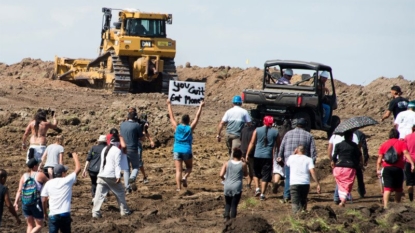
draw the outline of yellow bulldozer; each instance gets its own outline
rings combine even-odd
[[[176,41],[166,37],[166,24],[172,24],[172,15],[168,14],[152,13],[142,12],[136,9],[122,9],[102,8],[103,15],[102,26],[100,50],[99,55],[96,59],[73,59],[55,56],[54,71],[54,78],[60,80],[70,81],[82,86],[85,85],[100,88],[107,88],[113,90],[114,93],[131,93],[154,92],[168,93],[169,85],[169,81],[177,79],[176,67],[174,60],[176,52]],[[111,28],[112,11],[118,11],[118,21],[114,22]]]

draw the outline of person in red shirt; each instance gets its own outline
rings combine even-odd
[[[413,194],[415,183],[415,172],[411,171],[410,167],[411,169],[410,163],[407,162],[405,165],[406,187],[407,186],[408,193],[409,199],[412,203],[413,200]],[[406,136],[404,140],[406,143],[408,150],[409,153],[413,161],[415,161],[415,125],[413,125],[412,129],[412,133]]]
[[[383,185],[384,186],[383,193],[383,200],[384,208],[387,209],[390,195],[391,192],[395,192],[395,200],[398,204],[401,200],[403,189],[403,184],[404,174],[403,170],[405,165],[404,156],[411,167],[411,172],[415,171],[414,170],[414,163],[408,151],[407,145],[403,140],[399,140],[399,133],[397,129],[394,128],[389,131],[389,139],[382,144],[379,149],[379,156],[377,162],[377,172],[378,176],[382,177]],[[393,146],[397,153],[398,157],[398,161],[393,164],[388,163],[383,159],[385,154],[392,146]]]

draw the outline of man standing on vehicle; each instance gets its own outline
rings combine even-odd
[[[251,118],[247,110],[246,110],[241,107],[242,103],[242,98],[238,95],[233,97],[232,102],[234,107],[226,111],[218,127],[218,133],[216,137],[219,143],[221,140],[221,132],[223,127],[227,122],[226,133],[226,144],[228,148],[228,152],[232,159],[233,148],[239,148],[241,144],[240,138],[240,134],[243,127],[244,127],[245,123],[249,126],[251,125]]]
[[[283,76],[277,80],[276,84],[283,85],[291,85],[290,81],[293,75],[293,73],[292,69],[286,69],[284,72]]]
[[[381,121],[383,121],[389,117],[392,112],[395,120],[397,116],[400,112],[407,110],[408,100],[408,99],[401,97],[402,93],[401,88],[398,86],[392,86],[390,93],[391,93],[393,99],[392,100],[389,104],[388,110],[386,110],[386,111],[381,119]]]
[[[70,215],[71,207],[72,189],[77,177],[81,170],[79,159],[77,153],[71,153],[75,164],[75,171],[68,175],[67,174],[68,167],[58,164],[54,166],[54,179],[48,181],[44,186],[41,192],[42,202],[44,213],[45,220],[49,219],[49,233],[55,233],[59,232],[59,230],[63,233],[71,233],[71,224],[72,220]],[[47,209],[49,205],[49,216]],[[49,200],[49,203],[46,202]]]
[[[286,164],[286,160],[287,162],[289,156],[293,154],[297,147],[301,145],[304,146],[304,154],[311,158],[314,164],[316,162],[317,152],[314,139],[312,135],[304,129],[308,123],[304,118],[297,119],[297,124],[296,128],[287,132],[284,136],[281,143],[278,155],[277,161],[284,160],[285,164],[284,168],[285,180],[285,184],[283,198],[283,202],[286,203],[291,199],[290,190],[290,168]]]

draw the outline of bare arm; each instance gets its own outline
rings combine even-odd
[[[77,175],[80,173],[81,169],[80,163],[79,161],[78,154],[76,152],[72,153],[72,154],[75,165],[75,171],[74,171],[76,174]]]
[[[406,159],[411,165],[411,172],[413,172],[415,167],[414,168],[414,163],[408,151],[406,150],[404,150],[404,155]]]
[[[20,199],[21,195],[21,193],[23,185],[24,180],[24,176],[22,176],[19,182],[19,186],[17,191],[16,194],[14,205],[13,205],[16,211],[18,210],[18,203]]]
[[[391,111],[387,110],[386,111],[381,119],[381,121],[383,121],[388,118],[391,114]]]
[[[38,171],[41,171],[42,164],[43,166],[45,163],[46,157],[47,159],[47,151],[46,149],[41,158],[41,161],[38,166]]]
[[[47,207],[48,197],[41,197],[42,204],[43,210],[45,221],[48,219],[48,215],[47,212],[48,214]]]
[[[195,118],[191,124],[191,129],[194,130],[198,122],[202,111],[202,107],[204,106],[204,100],[203,102],[202,100],[200,104],[197,112]]]
[[[23,134],[22,141],[22,148],[25,150],[27,148],[26,145],[27,138],[29,135],[31,131],[31,125],[33,121],[31,121],[27,126],[25,130],[25,133]]]
[[[224,177],[226,173],[227,166],[227,162],[224,162],[220,172],[220,178],[223,180],[225,180],[225,177]]]
[[[221,121],[218,126],[218,132],[216,137],[218,141],[219,143],[221,139],[221,132],[226,122],[222,121]]]
[[[248,160],[248,156],[251,152],[252,151],[254,146],[255,146],[256,140],[257,139],[256,130],[255,130],[252,135],[251,140],[248,147],[246,155],[246,160]]]
[[[174,117],[174,115],[172,109],[170,100],[167,100],[167,105],[169,114],[170,122],[172,126],[173,130],[175,130],[177,126],[177,123]]]
[[[85,178],[86,176],[86,169],[88,168],[89,162],[90,161],[86,161],[85,164],[84,169],[82,174],[83,175],[81,176]]]
[[[53,117],[53,123],[50,123],[49,121],[49,127],[53,129],[57,128],[58,122],[56,118],[56,112]]]
[[[377,161],[377,168],[376,170],[378,175],[380,175],[380,172],[382,165],[383,154],[379,154]]]
[[[63,157],[63,153],[59,153],[59,164],[63,165],[64,164]]]
[[[5,193],[4,200],[5,204],[8,208],[9,212],[15,217],[18,225],[22,224],[21,223],[21,221],[18,216],[15,209],[11,203],[9,192],[8,189]]]
[[[329,143],[327,151],[328,159],[331,160],[332,159],[333,145],[332,143]]]
[[[320,194],[321,192],[320,184],[319,183],[319,179],[318,181],[317,176],[314,168],[313,168],[309,170],[311,175],[316,183],[317,183],[317,193]]]
[[[243,174],[245,177],[248,176],[247,164],[244,162],[243,161],[242,166]]]

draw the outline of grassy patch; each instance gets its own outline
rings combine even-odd
[[[353,216],[360,220],[364,220],[363,216],[362,216],[361,212],[355,209],[348,209],[345,213],[346,215]]]
[[[258,205],[258,201],[257,199],[253,197],[248,197],[250,198],[245,199],[241,205],[240,204],[240,208],[245,209],[253,208]]]
[[[288,222],[290,223],[291,227],[291,229],[297,231],[301,233],[306,233],[308,232],[306,228],[303,225],[298,219],[294,219],[296,218],[290,216],[289,218],[288,216]]]
[[[329,225],[325,220],[321,218],[318,218],[314,221],[320,224],[321,230],[321,231],[325,232],[330,230],[330,226]]]

